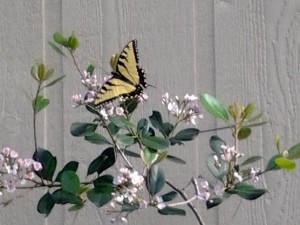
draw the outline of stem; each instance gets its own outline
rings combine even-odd
[[[196,218],[198,221],[199,225],[205,225],[198,211],[193,205],[191,202],[188,202],[187,204],[188,206],[192,211],[196,217]],[[185,193],[177,188],[168,181],[166,179],[166,184],[168,185],[178,193],[179,193],[182,198],[187,201],[188,201],[188,197],[187,197],[186,193]]]
[[[84,77],[84,76],[81,71],[78,64],[77,63],[77,62],[73,53],[70,49],[69,51],[71,56],[74,64],[77,70],[83,79]]]
[[[166,206],[172,207],[180,205],[184,205],[189,203],[198,198],[197,197],[196,195],[191,198],[185,201],[180,202],[176,203],[169,204]]]
[[[235,125],[229,125],[231,126],[226,126],[217,128],[209,129],[200,131],[199,133],[214,132],[212,131],[222,130],[230,128],[234,128]],[[262,125],[266,123],[265,120],[264,122],[254,123],[249,125],[249,127],[253,127]]]
[[[37,151],[38,150],[37,143],[36,126],[36,122],[37,108],[36,109],[37,99],[41,89],[42,82],[39,82],[36,94],[33,105],[33,129],[34,141],[35,151]]]

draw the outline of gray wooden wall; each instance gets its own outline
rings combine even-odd
[[[69,35],[73,30],[79,38],[81,45],[76,55],[82,69],[89,63],[97,64],[97,74],[103,74],[110,70],[109,62],[111,55],[119,51],[130,39],[138,39],[140,61],[147,74],[148,82],[156,87],[147,89],[150,98],[148,103],[144,103],[140,115],[148,116],[152,109],[163,110],[160,97],[166,91],[173,95],[196,94],[206,92],[213,94],[228,104],[234,101],[241,103],[255,102],[259,111],[263,111],[271,123],[261,128],[256,128],[250,140],[243,143],[240,149],[247,155],[255,154],[262,155],[265,159],[259,166],[265,166],[268,158],[275,153],[273,138],[276,134],[281,133],[283,144],[287,147],[300,141],[299,118],[300,99],[299,95],[300,77],[299,70],[300,0],[134,0],[90,0],[86,1],[74,0],[34,0],[28,1],[8,0],[0,0],[0,82],[0,147],[9,146],[21,152],[23,156],[30,156],[33,151],[31,99],[34,95],[36,84],[30,76],[30,66],[37,61],[44,61],[56,69],[56,75],[67,75],[63,82],[45,92],[51,99],[51,105],[38,117],[39,134],[39,145],[51,150],[59,159],[59,166],[70,160],[77,160],[82,164],[81,169],[83,177],[89,162],[100,152],[99,147],[84,142],[80,139],[72,137],[69,133],[69,128],[72,123],[78,121],[90,121],[93,117],[83,108],[72,109],[71,97],[73,93],[83,92],[78,74],[70,60],[58,56],[47,44],[53,33],[59,31]],[[269,193],[253,203],[233,197],[217,208],[207,211],[203,202],[197,204],[206,224],[211,225],[229,224],[236,225],[280,225],[285,224],[296,225],[300,219],[299,189],[300,168],[294,172],[273,172],[266,175],[257,185],[269,189]],[[109,224],[109,218],[103,211],[90,204],[77,214],[70,213],[62,206],[55,207],[50,216],[46,219],[36,211],[36,203],[45,190],[34,190],[6,207],[0,207],[1,220],[0,224],[46,224],[50,225],[63,224]],[[182,187],[191,177],[199,174],[208,175],[205,164],[205,156],[209,153],[208,140],[211,134],[203,134],[195,142],[186,144],[183,148],[172,150],[190,163],[184,166],[164,163],[168,179]],[[130,224],[196,224],[196,220],[190,212],[184,217],[160,216],[153,210],[135,212],[130,218]],[[205,118],[197,125],[201,130],[224,125],[205,113]],[[229,138],[229,133],[219,132],[222,137]]]

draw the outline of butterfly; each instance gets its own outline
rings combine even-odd
[[[125,46],[121,53],[113,58],[111,63],[113,68],[112,77],[105,82],[100,89],[96,95],[94,102],[96,106],[100,106],[110,102],[120,97],[124,98],[124,99],[137,97],[142,95],[144,90],[147,86],[146,80],[145,73],[143,69],[139,67],[138,62],[139,60],[138,55],[137,44],[137,40],[132,40]]]

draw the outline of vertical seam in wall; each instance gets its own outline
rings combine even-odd
[[[42,63],[45,64],[46,60],[46,52],[45,39],[46,35],[45,34],[46,30],[45,25],[46,24],[45,19],[46,16],[45,11],[45,0],[42,0],[41,6],[42,8],[42,47],[42,55],[43,53],[42,59]],[[44,130],[43,135],[44,146],[47,146],[47,110],[48,112],[47,107],[44,111],[44,119],[43,126]],[[46,93],[46,89],[45,90],[44,88],[43,93]]]
[[[213,79],[214,77],[213,86],[213,90],[215,97],[217,93],[216,86],[217,79],[216,74],[216,44],[215,27],[215,10],[216,0],[215,0],[213,1],[212,2],[212,22],[213,26],[212,33],[213,40],[212,41],[213,55],[212,60],[213,58]],[[217,224],[219,225],[220,223],[220,215],[219,217],[220,211],[218,207],[217,207],[216,211],[217,219]],[[217,127],[217,120],[215,117],[214,126],[215,127]]]

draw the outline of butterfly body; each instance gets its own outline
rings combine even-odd
[[[138,59],[137,40],[132,40],[127,44],[119,55],[114,59],[113,66],[114,71],[112,73],[112,77],[104,83],[100,90],[97,94],[95,100],[95,105],[103,105],[116,99],[121,97],[126,99],[127,98],[131,98],[142,95],[143,91],[147,86],[144,70],[138,66]]]

